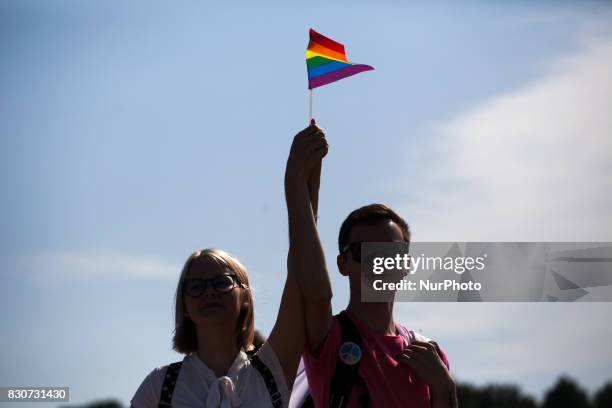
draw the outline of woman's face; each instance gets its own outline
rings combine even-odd
[[[186,312],[189,317],[197,327],[219,327],[219,325],[226,325],[234,331],[243,303],[242,290],[233,271],[228,268],[223,268],[213,261],[205,258],[197,258],[192,261],[186,274],[183,286],[183,296]]]

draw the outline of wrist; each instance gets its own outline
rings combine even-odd
[[[450,375],[445,378],[442,379],[436,383],[430,385],[431,388],[434,393],[439,393],[443,394],[451,392],[454,392],[456,388],[456,385],[453,378]]]

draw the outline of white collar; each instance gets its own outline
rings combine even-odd
[[[214,372],[194,353],[186,358],[196,371],[203,384],[205,389],[207,389],[206,408],[230,408],[239,407],[242,402],[240,397],[247,382],[245,376],[249,374],[247,370],[243,370],[248,359],[247,354],[240,350],[225,376],[217,378]]]

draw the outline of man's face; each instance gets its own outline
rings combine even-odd
[[[390,220],[383,220],[374,224],[359,224],[352,227],[349,237],[348,244],[355,242],[403,242],[404,239],[401,228],[394,222]],[[361,289],[361,263],[355,260],[350,251],[344,257],[341,253],[337,258],[337,262],[340,273],[349,277],[351,288],[351,292],[360,293]]]

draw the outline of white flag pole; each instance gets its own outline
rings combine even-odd
[[[312,89],[309,89],[309,115],[308,124],[309,126],[311,122],[313,117],[312,110],[312,99],[313,93]]]
[[[314,218],[315,224],[317,224],[318,216],[318,194],[320,183],[321,166],[322,162],[319,162],[318,166],[314,169],[308,180],[308,188],[311,201],[311,206]],[[309,117],[308,126],[310,126],[313,118],[312,111],[312,101],[313,93],[312,89],[309,89]]]

